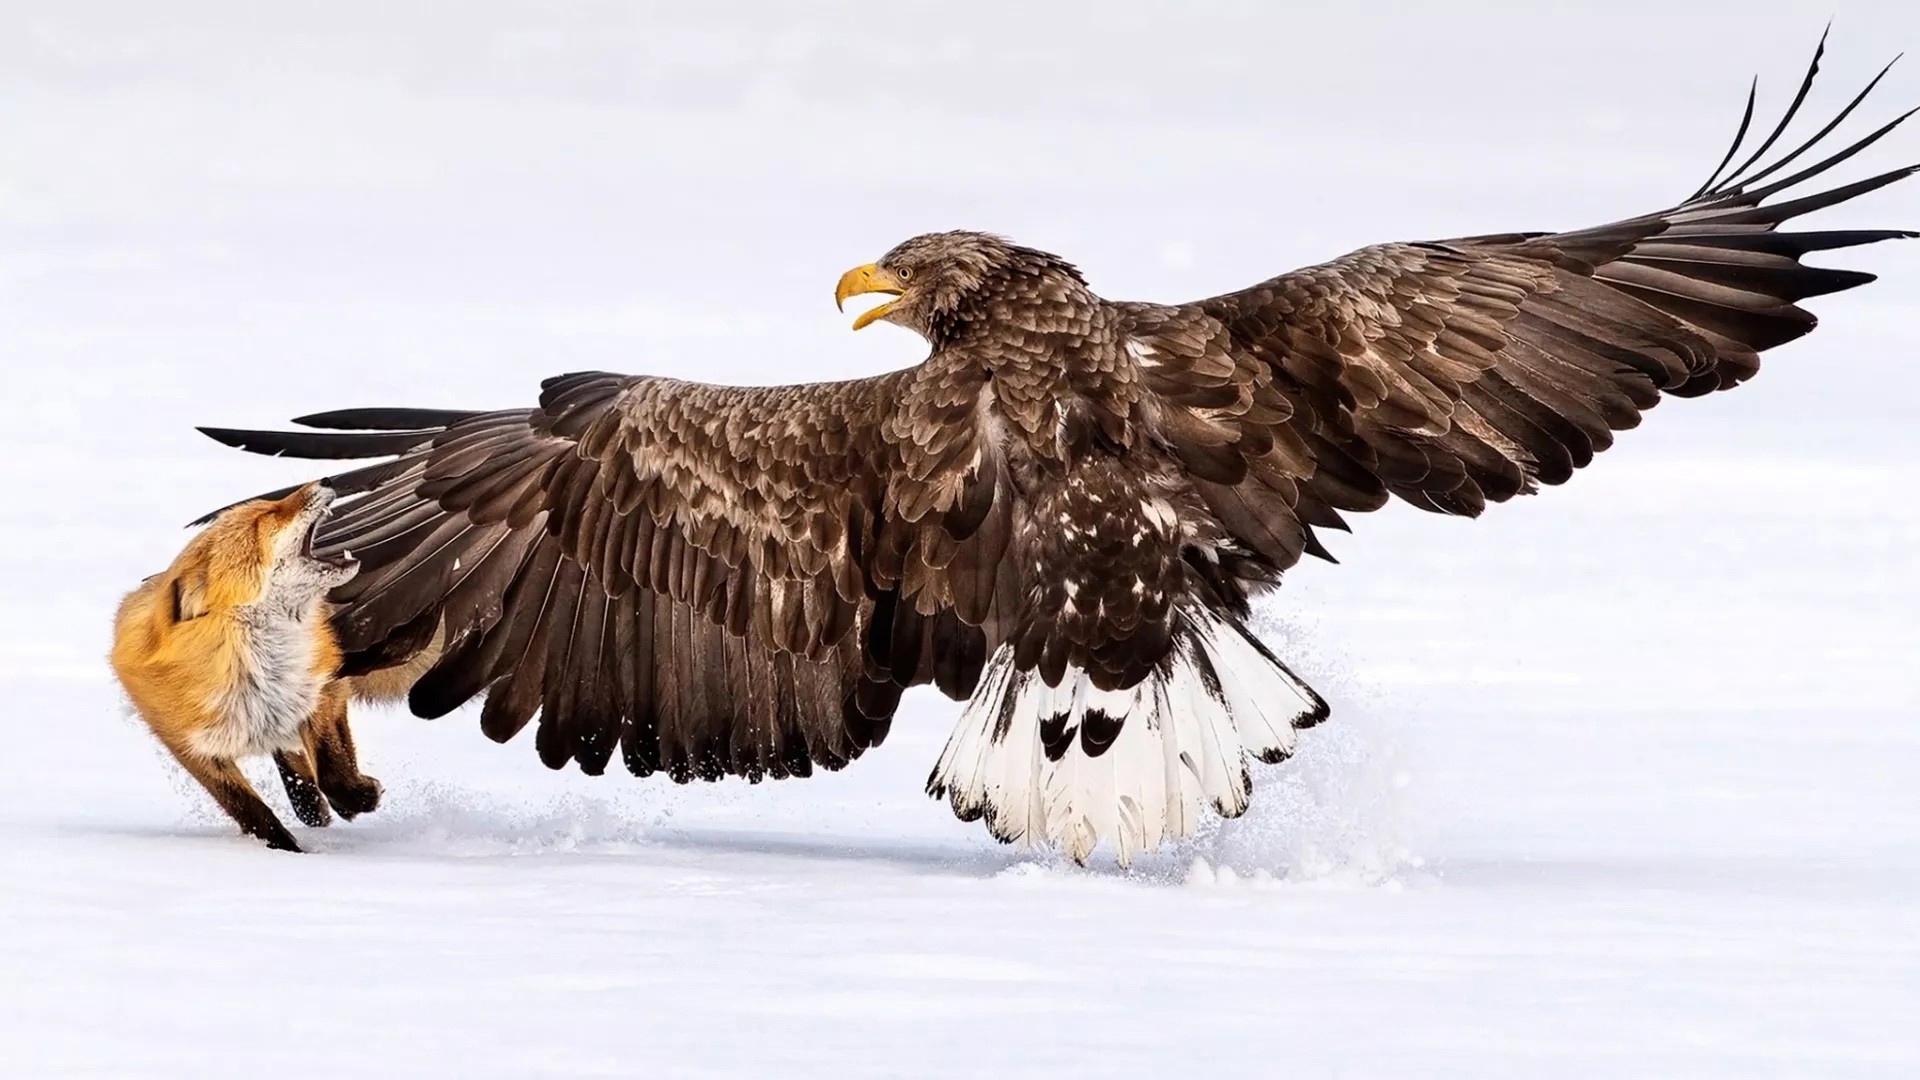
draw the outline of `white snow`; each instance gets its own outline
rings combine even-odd
[[[173,555],[199,512],[315,472],[215,447],[192,424],[257,425],[328,407],[520,405],[544,375],[593,367],[745,381],[851,376],[913,361],[920,346],[890,327],[851,334],[827,298],[835,277],[919,230],[982,226],[1067,255],[1110,297],[1202,297],[1373,241],[1593,223],[1686,193],[1718,158],[1755,69],[1770,121],[1832,6],[1643,4],[1342,15],[1253,4],[1150,14],[1048,5],[354,5],[14,3],[0,35],[0,403],[0,1072],[10,1077],[917,1075],[1889,1076],[1920,1075],[1920,444],[1919,243],[1831,255],[1885,280],[1814,304],[1824,325],[1736,394],[1667,404],[1571,485],[1471,523],[1386,511],[1329,540],[1344,564],[1303,566],[1271,610],[1270,641],[1335,707],[1286,765],[1262,770],[1250,815],[1126,873],[1006,850],[920,791],[960,706],[910,694],[888,743],[846,772],[802,782],[695,787],[544,771],[529,742],[489,744],[470,711],[430,724],[393,711],[360,714],[359,744],[388,801],[362,821],[296,833],[315,853],[282,856],[237,835],[125,713],[104,661],[114,601]],[[1832,110],[1893,51],[1920,46],[1920,13],[1841,3],[1819,106]],[[1920,184],[1910,182],[1818,219],[1832,227],[1920,226]],[[1920,79],[1898,68],[1849,131],[1920,100]],[[1905,132],[1845,176],[1920,160],[1920,132]]]

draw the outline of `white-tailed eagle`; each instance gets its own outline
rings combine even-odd
[[[1249,806],[1251,761],[1280,761],[1329,709],[1247,627],[1250,603],[1305,554],[1325,556],[1318,534],[1396,497],[1429,511],[1466,516],[1571,476],[1663,398],[1726,390],[1756,374],[1761,353],[1814,329],[1799,301],[1867,283],[1871,274],[1802,265],[1801,256],[1915,234],[1896,230],[1780,231],[1782,224],[1910,176],[1912,166],[1807,193],[1807,184],[1891,131],[1892,123],[1796,169],[1867,94],[1791,151],[1773,152],[1813,81],[1819,55],[1780,126],[1736,166],[1754,110],[1706,186],[1674,207],[1595,227],[1374,246],[1228,294],[1181,305],[1106,301],[1062,258],[973,231],[920,235],[841,278],[837,295],[888,294],[854,326],[887,320],[924,336],[930,355],[913,367],[855,381],[747,388],[597,372],[548,379],[535,407],[498,411],[355,409],[300,418],[305,433],[206,429],[217,440],[255,452],[319,459],[387,459],[334,477],[345,498],[319,537],[324,552],[352,551],[364,569],[333,596],[351,674],[410,664],[412,711],[437,718],[484,694],[481,728],[505,742],[538,716],[536,747],[546,765],[602,773],[616,753],[633,774],[689,779],[789,777],[844,765],[884,738],[903,689],[928,682],[967,704],[927,786],[963,819],[984,818],[993,835],[1086,856],[1105,840],[1122,860],[1191,833],[1207,809],[1230,818]]]

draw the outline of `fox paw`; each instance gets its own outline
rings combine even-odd
[[[334,811],[346,820],[351,820],[361,814],[369,813],[377,809],[384,790],[380,782],[371,777],[363,775],[355,779],[337,783],[326,791],[326,796]]]
[[[299,853],[303,850],[286,829],[277,822],[273,822],[270,826],[262,826],[250,831],[271,849],[281,851]]]
[[[299,821],[307,827],[319,828],[328,826],[331,820],[326,803],[322,800],[318,791],[311,788],[297,791],[289,786],[289,796],[291,805]]]

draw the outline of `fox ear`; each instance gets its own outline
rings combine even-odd
[[[172,591],[174,618],[176,622],[185,622],[208,614],[205,574],[192,572],[175,578]]]

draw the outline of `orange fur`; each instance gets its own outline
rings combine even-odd
[[[166,571],[147,580],[121,603],[116,620],[112,665],[136,710],[156,737],[246,832],[277,848],[299,850],[291,835],[260,799],[234,762],[246,756],[273,754],[301,821],[313,826],[328,823],[322,795],[346,818],[375,807],[380,785],[359,772],[347,720],[348,688],[334,678],[343,657],[327,616],[326,592],[358,569],[351,561],[317,559],[311,553],[311,536],[332,501],[331,488],[312,483],[283,499],[248,503],[225,512],[189,543]]]

